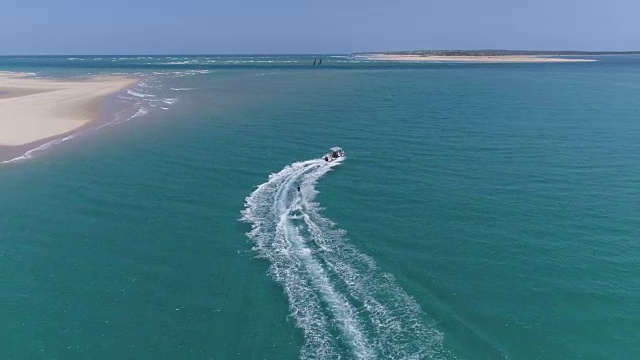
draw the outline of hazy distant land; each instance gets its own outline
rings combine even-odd
[[[578,58],[577,56],[620,55],[627,55],[640,54],[640,51],[611,52],[573,51],[544,51],[522,50],[418,50],[414,51],[395,51],[364,53],[355,54],[372,60],[395,61],[439,62],[513,63],[568,62],[591,62],[597,60],[591,59]]]
[[[495,50],[488,49],[484,50],[426,50],[404,51],[394,51],[370,52],[365,54],[407,55],[432,56],[515,56],[519,55],[538,56],[582,56],[605,55],[636,55],[640,54],[640,51],[625,51],[621,52],[609,51],[547,51],[525,50]]]

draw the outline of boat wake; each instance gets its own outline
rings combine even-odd
[[[260,185],[246,200],[242,219],[253,227],[247,235],[254,243],[254,251],[270,262],[269,273],[283,287],[288,299],[292,315],[305,336],[300,358],[336,359],[341,358],[374,359],[381,358],[402,359],[444,358],[443,335],[424,314],[416,302],[397,285],[392,275],[379,270],[371,258],[359,252],[356,247],[348,243],[345,232],[337,228],[332,221],[322,216],[319,204],[314,201],[316,194],[315,185],[319,178],[341,164],[344,158],[328,163],[321,159],[297,162],[270,176],[268,181]]]

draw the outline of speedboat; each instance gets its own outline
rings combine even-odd
[[[330,152],[323,156],[323,158],[326,162],[330,162],[338,159],[345,156],[345,154],[342,148],[338,147],[331,147]]]

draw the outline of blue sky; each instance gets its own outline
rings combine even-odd
[[[104,1],[77,0],[3,0],[0,6],[0,54],[134,54],[275,53],[347,53],[363,51],[428,49],[485,49],[584,50],[640,50],[640,0],[539,0],[535,1],[503,0],[355,0],[236,0],[232,1],[202,0],[111,0]]]

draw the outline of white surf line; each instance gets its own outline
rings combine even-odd
[[[33,149],[28,150],[23,154],[15,158],[3,161],[0,161],[0,164],[9,164],[27,160],[33,158],[36,153],[44,151],[48,149],[65,141],[72,139],[80,133],[74,133],[65,137],[57,138],[40,145]]]
[[[276,194],[274,203],[278,205],[277,212],[280,216],[278,227],[294,256],[301,260],[307,273],[309,274],[311,282],[320,293],[337,321],[342,333],[348,338],[347,345],[351,346],[357,359],[367,359],[374,358],[374,354],[369,345],[358,319],[356,310],[346,299],[342,294],[335,290],[326,272],[318,261],[313,257],[312,252],[305,244],[305,239],[298,235],[298,230],[290,221],[291,211],[299,209],[299,204],[295,200],[291,203],[287,202],[287,197],[295,188],[294,184],[306,172],[318,171],[319,166],[327,166],[323,160],[318,161],[305,167],[289,176],[279,188]],[[322,174],[328,170],[319,169]]]

